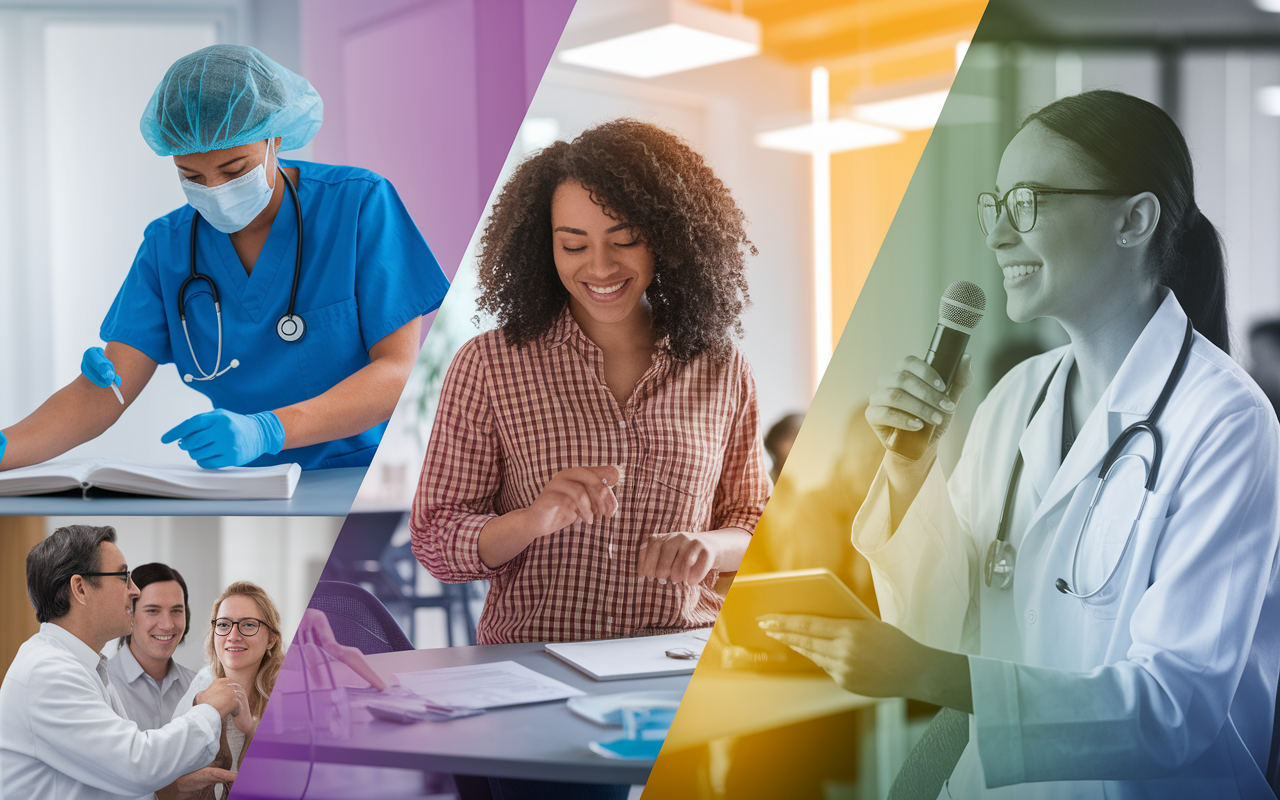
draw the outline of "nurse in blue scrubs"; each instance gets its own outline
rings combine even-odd
[[[323,105],[311,84],[250,47],[219,44],[184,57],[169,69],[143,114],[142,136],[158,155],[172,157],[189,204],[149,224],[131,269],[100,330],[106,346],[85,353],[81,375],[17,425],[0,431],[0,470],[42,462],[104,432],[141,391],[159,363],[175,363],[185,382],[211,399],[213,410],[185,420],[164,420],[163,442],[176,442],[203,468],[297,462],[307,469],[368,465],[417,356],[421,316],[438,307],[449,284],[389,181],[367,170],[279,159],[278,153],[303,147],[320,128]]]

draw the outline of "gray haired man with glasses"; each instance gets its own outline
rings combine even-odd
[[[112,639],[133,633],[133,605],[139,595],[112,528],[75,525],[58,529],[29,552],[26,562],[28,592],[42,628],[21,646],[0,687],[0,798],[58,798],[62,800],[104,800],[121,796],[150,797],[151,793],[208,764],[217,754],[222,717],[237,707],[236,695],[244,691],[224,678],[201,693],[191,711],[159,729],[144,732],[125,717],[124,707],[111,682],[101,649]]]

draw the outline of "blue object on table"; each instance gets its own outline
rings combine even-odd
[[[650,761],[656,759],[663,745],[663,739],[651,740],[631,740],[623,738],[608,742],[590,742],[589,747],[593,753],[609,758],[623,760]]]

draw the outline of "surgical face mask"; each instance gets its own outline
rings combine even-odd
[[[274,188],[267,182],[265,163],[259,165],[247,174],[220,185],[209,187],[192,182],[180,174],[180,184],[189,204],[213,227],[223,233],[229,234],[241,230],[254,220],[270,202]],[[268,159],[272,149],[268,143]]]

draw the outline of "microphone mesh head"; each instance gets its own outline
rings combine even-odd
[[[954,282],[947,287],[941,300],[939,314],[940,322],[949,323],[951,327],[956,327],[971,331],[975,328],[982,318],[985,311],[986,300],[984,291],[975,284],[963,280]]]

